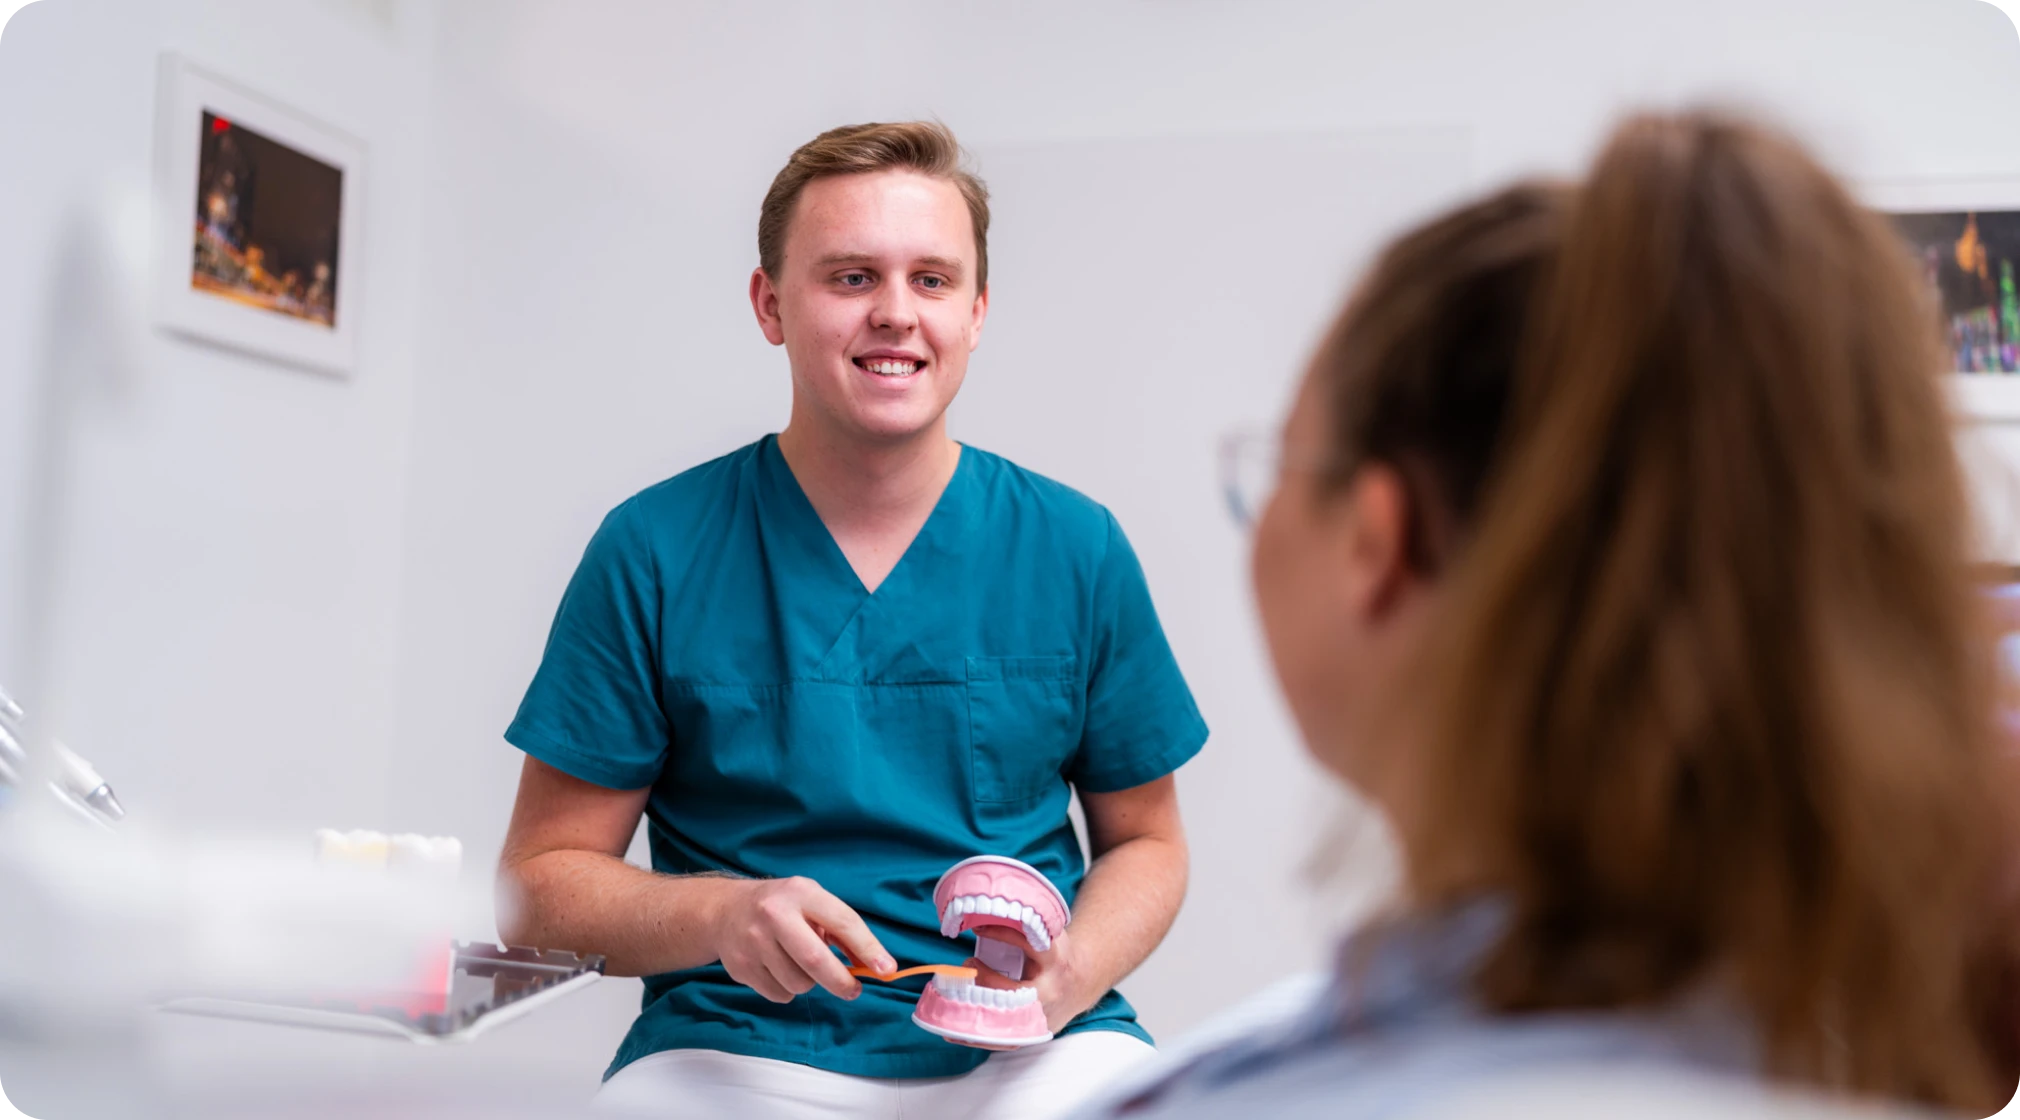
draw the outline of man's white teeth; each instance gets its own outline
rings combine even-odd
[[[954,1001],[999,1010],[1015,1010],[1032,1004],[1036,999],[1036,988],[1027,986],[1008,989],[987,988],[967,981],[937,975],[932,982],[941,995]]]
[[[983,914],[1019,923],[1027,940],[1033,948],[1041,952],[1049,950],[1051,937],[1042,918],[1035,909],[1014,901],[995,896],[960,896],[949,901],[941,916],[941,929],[944,936],[954,939],[960,935],[962,919],[968,915]]]
[[[878,360],[865,362],[864,366],[869,372],[886,376],[909,376],[918,370],[920,363],[909,361]]]

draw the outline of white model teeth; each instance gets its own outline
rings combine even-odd
[[[1050,949],[1050,937],[1041,918],[1027,907],[1022,918],[1023,931],[1032,948],[1042,953]]]
[[[954,1001],[998,1010],[1014,1010],[1028,1006],[1036,1001],[1036,987],[1020,987],[1009,989],[988,988],[966,981],[937,975],[933,981],[934,988],[943,996]]]
[[[941,914],[941,932],[948,938],[958,938],[962,919],[970,914],[984,914],[1020,923],[1027,942],[1038,951],[1048,951],[1051,945],[1051,936],[1047,930],[1043,919],[1033,907],[995,896],[960,896],[949,901]]]
[[[462,845],[456,837],[430,837],[409,833],[387,835],[376,831],[360,829],[343,832],[326,828],[315,831],[318,863],[354,867],[389,868],[397,872],[431,874],[454,878],[460,871]]]
[[[430,837],[409,833],[393,834],[388,839],[388,866],[393,869],[412,868],[453,878],[459,873],[462,857],[462,846],[459,839],[452,837]]]
[[[919,363],[908,361],[870,361],[864,363],[865,368],[873,373],[886,376],[908,376],[916,372],[919,367]]]

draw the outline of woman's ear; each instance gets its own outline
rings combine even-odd
[[[1395,609],[1414,578],[1409,557],[1409,531],[1412,515],[1410,492],[1400,472],[1389,465],[1372,461],[1356,471],[1349,485],[1347,500],[1341,504],[1342,523],[1339,527],[1353,608],[1369,621],[1381,620]]]

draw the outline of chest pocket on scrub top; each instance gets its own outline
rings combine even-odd
[[[1057,788],[1061,772],[1080,741],[1083,718],[1084,688],[1078,678],[1076,658],[1069,656],[1034,656],[1026,657],[971,657],[966,660],[967,687],[975,801],[994,803],[1016,803],[1037,799]]]

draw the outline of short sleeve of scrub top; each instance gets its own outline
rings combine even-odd
[[[540,671],[506,737],[535,757],[577,778],[612,789],[635,789],[650,786],[659,775],[667,751],[669,731],[657,694],[652,656],[657,595],[649,551],[639,533],[632,502],[613,509],[596,532],[562,598],[545,648]]]
[[[596,533],[562,599],[537,673],[505,738],[531,756],[583,780],[615,789],[651,788],[645,813],[655,871],[812,879],[858,912],[900,964],[963,962],[973,943],[941,937],[930,891],[948,866],[977,854],[1007,855],[1033,865],[1073,901],[1086,869],[1067,811],[1074,785],[1091,794],[1128,789],[1171,773],[1201,749],[1208,734],[1162,631],[1138,559],[1109,511],[1073,490],[978,449],[964,446],[955,474],[919,535],[874,593],[864,588],[805,497],[771,436],[645,490],[614,510]],[[903,1078],[959,1075],[981,1064],[988,1052],[950,1044],[909,1022],[922,981],[871,985],[849,1002],[817,989],[779,1006],[732,980],[718,964],[645,978],[644,1006],[607,1072],[661,1049],[700,1048],[792,1061],[852,1075]],[[1117,1030],[1149,1040],[1126,1000],[1113,990],[1063,1030]]]
[[[1136,787],[1175,771],[1199,749],[1203,727],[1159,621],[1138,558],[1115,519],[1104,511],[1107,535],[1095,585],[1086,720],[1079,749],[1066,776],[1083,793],[1109,793]],[[1174,714],[1190,713],[1195,729],[1174,728]]]

